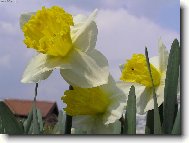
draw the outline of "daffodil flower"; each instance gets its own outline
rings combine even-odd
[[[94,20],[97,13],[97,9],[93,12],[87,17],[82,15],[78,15],[74,17],[66,12],[61,8],[57,6],[52,6],[54,7],[48,8],[43,7],[42,10],[39,10],[35,13],[29,13],[21,15],[20,24],[25,37],[24,42],[28,48],[33,48],[39,53],[31,59],[30,63],[27,66],[25,70],[21,81],[24,83],[35,83],[45,79],[49,77],[49,76],[55,68],[59,69],[62,76],[68,83],[74,86],[78,86],[87,88],[101,85],[107,83],[109,74],[108,67],[108,63],[105,57],[98,51],[95,48],[97,37],[98,30],[96,24]]]
[[[150,110],[154,109],[153,92],[152,85],[149,73],[147,66],[146,59],[145,55],[141,54],[133,54],[132,58],[125,63],[125,64],[120,66],[122,73],[120,80],[124,81],[122,83],[124,87],[125,85],[125,92],[128,92],[128,88],[132,85],[136,86],[135,87],[136,97],[137,113],[142,114],[143,114],[149,110]],[[150,65],[152,73],[153,80],[155,88],[155,91],[157,95],[157,99],[158,105],[159,106],[163,103],[164,99],[164,90],[166,74],[168,59],[168,52],[165,47],[160,38],[159,43],[159,56],[153,57],[149,59],[150,61]]]
[[[73,128],[82,130],[87,132],[87,134],[120,134],[121,130],[121,125],[119,120],[123,114],[124,106],[126,106],[126,96],[123,91],[119,86],[113,79],[110,75],[108,83],[97,87],[90,88],[86,88],[74,87],[73,90],[69,90],[65,91],[64,95],[62,98],[63,102],[67,104],[67,107],[63,110],[65,110],[67,114],[73,116],[72,124]]]

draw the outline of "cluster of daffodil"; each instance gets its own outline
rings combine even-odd
[[[72,116],[72,126],[74,130],[78,130],[90,134],[120,134],[121,130],[121,124],[120,119],[124,113],[131,85],[135,86],[137,106],[137,113],[143,114],[154,108],[152,90],[152,86],[146,62],[145,56],[142,54],[134,54],[133,57],[124,64],[120,66],[122,73],[120,80],[116,82],[112,77],[109,72],[107,59],[99,51],[95,49],[98,31],[97,26],[95,22],[95,18],[97,14],[97,9],[88,16],[80,15],[73,16],[68,13],[62,8],[57,6],[54,6],[50,8],[43,8],[34,13],[23,14],[20,20],[21,28],[25,37],[24,42],[28,48],[36,49],[37,53],[32,59],[27,66],[25,70],[21,81],[24,83],[37,83],[48,78],[54,69],[60,69],[60,73],[64,80],[73,87],[73,90],[69,90],[65,91],[61,99],[67,106],[64,110],[68,115]],[[157,98],[158,105],[161,105],[163,101],[165,80],[168,57],[168,53],[164,45],[160,39],[159,44],[159,56],[150,59],[151,66]]]

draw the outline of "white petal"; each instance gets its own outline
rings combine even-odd
[[[142,114],[144,114],[146,112],[145,109],[147,105],[149,100],[150,100],[152,95],[151,94],[151,89],[149,89],[142,85],[137,83],[127,82],[120,81],[120,82],[117,83],[117,84],[122,90],[126,96],[126,100],[127,99],[129,94],[130,88],[133,85],[135,88],[136,99],[137,113]]]
[[[154,105],[153,107],[153,104],[151,104],[150,100],[153,100],[152,89],[150,88],[145,88],[145,89],[142,93],[141,95],[136,97],[136,101],[137,113],[140,114],[145,114],[145,112],[149,109],[153,109]],[[147,106],[148,104],[148,108]]]
[[[71,85],[74,86],[78,86],[84,88],[88,88],[98,86],[104,84],[106,84],[108,81],[109,72],[108,69],[108,63],[106,59],[101,53],[96,50],[94,50],[87,54],[78,50],[73,50],[71,54],[70,52],[69,59],[69,63],[71,67],[71,69],[61,69],[61,74],[64,79]]]
[[[119,88],[123,91],[126,96],[130,95],[129,94],[130,88],[132,85],[135,87],[135,91],[136,97],[141,96],[141,95],[144,91],[145,90],[145,86],[142,85],[137,83],[129,82],[120,81],[116,83]]]
[[[120,134],[121,132],[121,123],[118,119],[116,122],[106,125],[98,123],[97,121],[97,123],[94,127],[91,133],[92,134]]]
[[[157,87],[156,88],[156,93],[157,99],[158,107],[163,103],[164,99],[164,92],[165,82],[166,74],[164,71],[161,75],[160,85]]]
[[[158,71],[160,69],[159,60],[159,56],[154,56],[156,57],[153,57],[149,59],[151,65],[152,64]]]
[[[112,95],[111,98],[111,103],[108,108],[103,118],[104,118],[104,122],[106,125],[112,123],[116,122],[115,121],[120,119],[123,113],[123,111],[126,105],[128,93],[127,88],[124,83],[124,88],[121,84],[117,83],[113,83],[115,84],[102,85],[102,87],[105,92],[106,93],[110,95]]]
[[[135,87],[136,103],[137,109],[137,113],[139,113],[143,114],[143,109],[144,111],[143,107],[144,108],[142,103],[144,103],[140,101],[141,95],[142,97],[145,90],[145,86],[142,85],[137,83],[127,82],[126,82],[121,81],[117,83],[117,85],[124,93],[126,97],[126,103],[127,101],[130,89],[132,85]]]
[[[44,54],[39,54],[35,56],[34,56],[29,63],[26,68],[23,75],[21,82],[26,83],[36,83],[40,81],[40,80],[44,80],[49,77],[49,76],[54,68],[66,68],[66,69],[70,68],[70,66],[68,62],[67,64],[67,60],[61,57],[56,57],[48,56]]]
[[[166,49],[166,48],[161,39],[159,39],[158,43],[159,43],[158,47],[159,45],[159,59],[160,69],[161,71],[165,71],[167,69],[168,59],[168,55],[169,55],[167,50]]]
[[[121,124],[119,120],[116,121],[116,122],[106,125],[103,124],[103,122],[96,122],[96,124],[94,124],[93,128],[89,134],[120,134],[121,132]]]
[[[20,19],[20,26],[21,30],[23,26],[26,22],[28,22],[31,16],[35,14],[35,12],[31,12],[29,13],[21,14]]]
[[[157,99],[158,107],[163,103],[164,99],[164,86],[160,86],[156,89],[156,93]],[[148,94],[148,97],[150,97],[148,100],[148,104],[147,102],[145,109],[144,110],[144,112],[146,112],[150,110],[154,109],[154,103],[152,91],[150,95],[150,96]]]
[[[146,87],[140,84],[136,83],[128,82],[128,83],[121,81],[116,84],[120,87],[127,97],[125,98],[127,99],[129,94],[130,88],[133,85],[135,87],[136,103],[137,109],[137,113],[142,114],[144,114],[144,110],[147,103],[148,102],[147,97],[146,91]]]
[[[164,89],[165,85],[160,85],[156,90],[157,99],[158,107],[163,103],[164,99]]]
[[[86,17],[81,15],[77,16],[74,19],[74,25],[71,29],[71,36],[73,43],[74,47],[78,48],[84,52],[94,49],[96,44],[98,31],[96,23],[95,24],[94,20],[97,14],[97,10],[95,10],[86,20]]]
[[[109,74],[108,80],[107,84],[104,84],[98,87],[102,89],[101,90],[110,95],[114,94],[112,93],[116,94],[117,92],[117,90],[116,83],[111,74]]]
[[[154,109],[154,104],[153,95],[152,88],[146,88],[145,91],[140,99],[141,101],[142,99],[143,106],[141,106],[142,112],[139,114],[142,114],[150,110]],[[157,86],[155,90],[157,97],[157,101],[159,107],[163,102],[164,100],[164,92],[165,82],[166,74],[164,71],[161,75],[161,79],[160,84],[158,87]],[[144,111],[142,111],[143,109]]]
[[[91,131],[91,128],[92,130],[94,123],[95,125],[95,117],[86,115],[81,115],[77,116],[73,116],[72,119],[72,127],[78,129],[82,130],[83,131],[89,131],[87,132]]]
[[[82,130],[82,132],[86,131],[88,135],[89,134],[120,134],[121,130],[121,123],[118,121],[115,122],[115,123],[107,125],[104,125],[103,121],[101,117],[102,116],[74,116],[72,122],[73,120],[72,124],[74,128]]]
[[[104,124],[106,125],[110,125],[108,124],[114,123],[121,118],[122,114],[123,114],[124,108],[126,105],[126,103],[125,98],[124,98],[120,96],[120,98],[121,98],[123,99],[118,99],[118,97],[117,98],[113,98],[111,99],[115,101],[110,105],[109,106],[107,111],[105,115],[104,116]],[[120,95],[116,95],[118,96]]]
[[[73,29],[77,24],[78,26],[87,20],[87,16],[80,14],[79,14],[73,17],[74,24],[74,26]]]

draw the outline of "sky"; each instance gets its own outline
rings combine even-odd
[[[35,53],[33,49],[27,49],[23,42],[24,37],[19,25],[19,18],[22,13],[33,12],[40,9],[43,6],[50,7],[54,5],[58,5],[62,7],[73,16],[78,14],[89,15],[96,7],[99,11],[96,20],[98,31],[97,43],[96,48],[106,56],[109,62],[110,72],[117,81],[121,75],[119,68],[119,64],[123,64],[128,59],[135,53],[143,53],[146,45],[148,48],[150,58],[158,54],[158,40],[160,37],[165,44],[168,50],[169,49],[173,40],[176,38],[180,41],[180,0],[102,0],[25,0],[11,0],[14,2],[0,2],[0,78],[0,99],[14,98],[25,99],[33,99],[35,84],[24,84],[20,82],[24,69],[31,58]],[[58,70],[55,70],[48,79],[40,82],[38,90],[38,100],[45,100],[56,101],[60,109],[65,106],[60,99],[64,92],[69,86],[60,75]]]

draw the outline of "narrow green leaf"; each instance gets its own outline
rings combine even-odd
[[[35,103],[33,105],[33,134],[40,134],[40,127],[38,122],[37,111]]]
[[[161,125],[159,112],[157,100],[157,96],[156,96],[154,84],[152,75],[150,65],[148,54],[147,48],[145,48],[145,54],[147,63],[148,71],[149,69],[149,74],[151,79],[153,92],[154,106],[154,134],[160,134],[162,133],[161,129]]]
[[[123,134],[136,134],[136,98],[135,91],[135,87],[132,85],[130,89],[130,91],[128,97],[126,110],[125,119],[125,123],[124,127]]]
[[[0,101],[0,125],[1,123],[0,128],[0,133],[3,134],[23,134],[24,132],[23,128],[22,127],[10,110],[3,101]]]
[[[33,108],[29,113],[27,118],[24,122],[23,124],[24,126],[25,134],[28,134],[31,127],[32,122],[33,118]]]
[[[181,134],[181,126],[180,113],[180,108],[178,112],[177,113],[177,114],[173,128],[172,133],[173,134],[178,134],[176,135]]]
[[[36,83],[35,89],[35,93],[32,109],[33,114],[33,118],[32,122],[33,120],[31,127],[32,127],[30,131],[28,132],[32,131],[32,134],[40,134],[40,126],[38,121],[38,117],[36,104],[36,100],[38,92],[38,83]]]
[[[172,128],[173,128],[173,124],[175,120],[174,114],[177,109],[176,110],[175,106],[177,103],[177,90],[179,74],[180,58],[180,48],[179,43],[177,39],[175,39],[172,44],[168,60],[168,64],[167,68],[165,84],[164,93],[164,120],[163,125],[164,133],[167,134],[171,134]]]
[[[33,134],[33,122],[31,122],[31,125],[29,129],[28,134]]]
[[[43,129],[43,124],[42,115],[39,109],[37,107],[37,114],[38,124],[39,122],[40,133],[42,133]]]
[[[59,111],[58,120],[58,121],[53,130],[53,133],[56,134],[64,134],[65,132],[65,121],[66,119],[65,118],[66,116],[64,112],[63,111]]]

